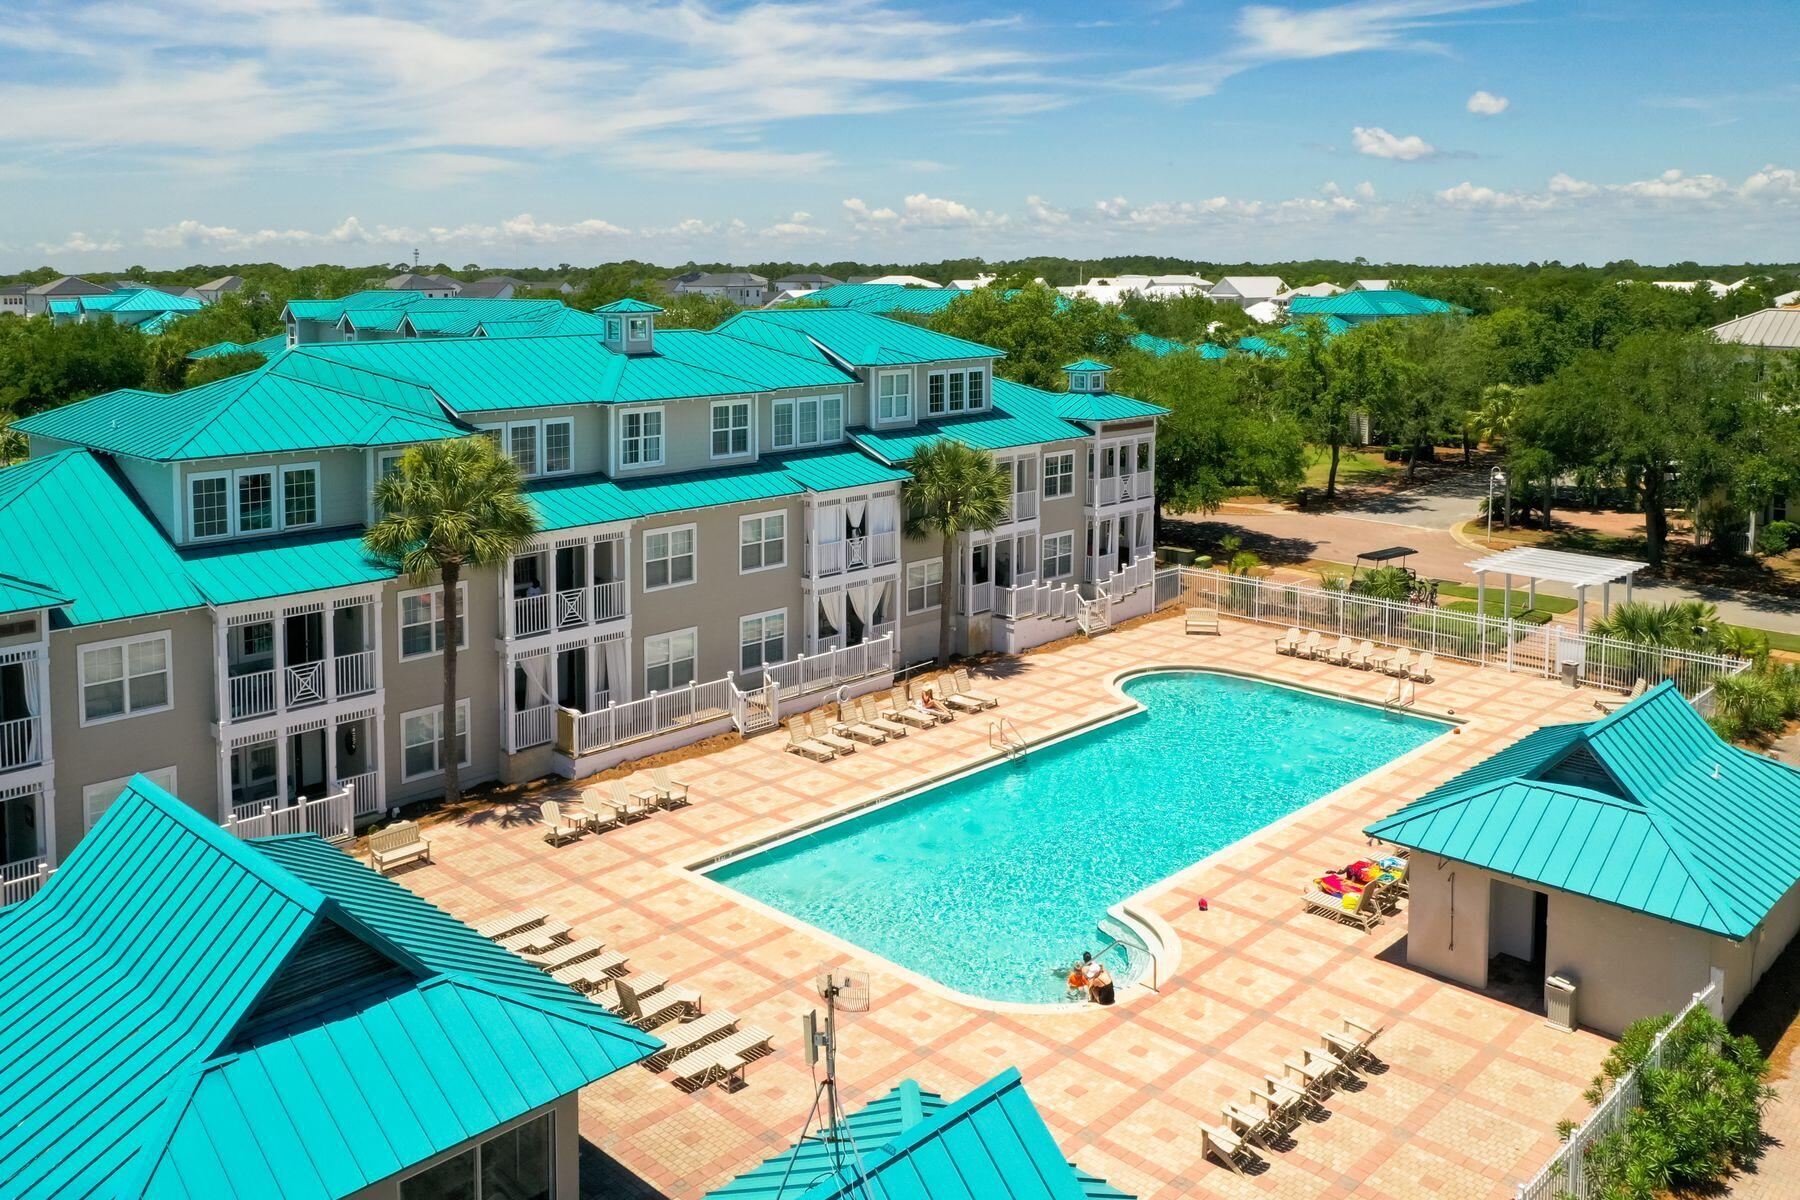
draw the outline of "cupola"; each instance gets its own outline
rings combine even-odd
[[[604,339],[608,349],[630,355],[643,355],[653,353],[655,316],[664,310],[657,306],[641,300],[627,297],[596,308],[593,312],[606,320]]]

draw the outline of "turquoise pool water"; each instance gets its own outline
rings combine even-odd
[[[1436,737],[1446,724],[1237,677],[1201,672],[1168,672],[1137,677],[1124,688],[1145,711],[880,807],[706,872],[714,880],[952,988],[986,999],[1043,1003],[1063,1001],[1066,966],[1083,950],[1099,949],[1097,926],[1108,907]],[[1321,864],[1295,864],[1297,882],[1307,869]]]

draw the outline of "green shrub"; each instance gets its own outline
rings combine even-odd
[[[1778,554],[1800,543],[1800,523],[1784,520],[1772,522],[1761,530],[1757,537],[1757,549],[1764,554]]]
[[[1410,596],[1414,585],[1412,575],[1397,567],[1381,567],[1372,570],[1355,580],[1351,585],[1351,591],[1375,598],[1397,602],[1406,601]]]

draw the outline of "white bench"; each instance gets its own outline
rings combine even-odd
[[[390,867],[416,860],[431,861],[430,842],[421,836],[418,825],[411,821],[400,821],[374,832],[369,836],[369,846],[373,863],[378,872],[385,874]]]

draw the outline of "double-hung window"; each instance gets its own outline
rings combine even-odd
[[[1043,460],[1043,497],[1054,498],[1073,494],[1074,454],[1071,452],[1046,455]]]
[[[542,441],[543,460],[542,467],[544,474],[566,473],[572,469],[573,422],[570,418],[558,419],[547,419],[543,422]]]
[[[201,540],[235,535],[271,532],[286,528],[304,528],[318,524],[320,518],[319,471],[317,464],[295,464],[278,468],[270,467],[249,468],[192,475],[188,478],[189,538]]]
[[[442,754],[443,710],[441,706],[406,713],[402,715],[402,742],[403,778],[408,781],[439,773],[443,770]],[[469,743],[469,701],[465,699],[456,702],[454,720],[453,747],[461,767],[468,767],[471,761]]]
[[[651,326],[648,317],[633,317],[628,319],[628,339],[634,341],[641,341],[649,338]]]
[[[772,407],[771,449],[782,450],[840,442],[843,437],[843,397],[839,395],[818,396],[775,400]]]
[[[1069,577],[1073,572],[1073,535],[1071,531],[1044,536],[1041,559],[1044,579],[1057,579]]]
[[[878,374],[876,423],[895,423],[910,420],[912,415],[913,375],[911,371],[897,371]]]
[[[941,559],[910,563],[907,568],[907,612],[916,613],[937,607],[942,603],[943,573]]]
[[[954,415],[965,412],[984,410],[987,406],[986,374],[983,369],[974,368],[932,372],[928,378],[927,415],[934,416]]]
[[[235,473],[237,517],[237,533],[268,532],[278,527],[274,498],[274,473],[271,469],[239,471]]]
[[[82,705],[81,725],[86,725],[164,710],[171,706],[170,662],[171,638],[167,631],[146,636],[84,646],[80,648],[79,670]]]
[[[444,606],[442,587],[401,594],[399,598],[399,657],[404,660],[442,652],[446,642],[447,613]],[[468,626],[467,582],[460,582],[458,586],[459,608],[459,649],[466,649],[469,644]]]
[[[190,536],[195,539],[227,536],[232,530],[231,507],[232,480],[229,473],[190,477]]]
[[[660,408],[627,410],[620,413],[618,419],[619,440],[618,462],[621,467],[629,468],[661,465],[664,460],[663,437],[663,412]]]
[[[282,501],[282,528],[293,529],[316,525],[319,520],[318,468],[313,465],[283,467],[281,471]]]
[[[527,421],[508,424],[506,435],[507,452],[524,476],[531,477],[539,474],[538,438],[540,430],[538,422]]]
[[[782,662],[785,658],[785,609],[746,617],[740,620],[740,670],[747,673],[756,671],[766,665]]]
[[[695,678],[695,661],[697,650],[697,630],[690,629],[646,637],[644,645],[645,680],[646,692],[662,692],[691,683]]]
[[[695,525],[649,531],[644,536],[644,590],[649,591],[692,584],[695,578]]]
[[[747,573],[785,565],[785,513],[772,513],[740,518],[740,573]]]
[[[711,457],[716,459],[744,456],[750,452],[751,404],[745,400],[713,403],[711,410]]]

